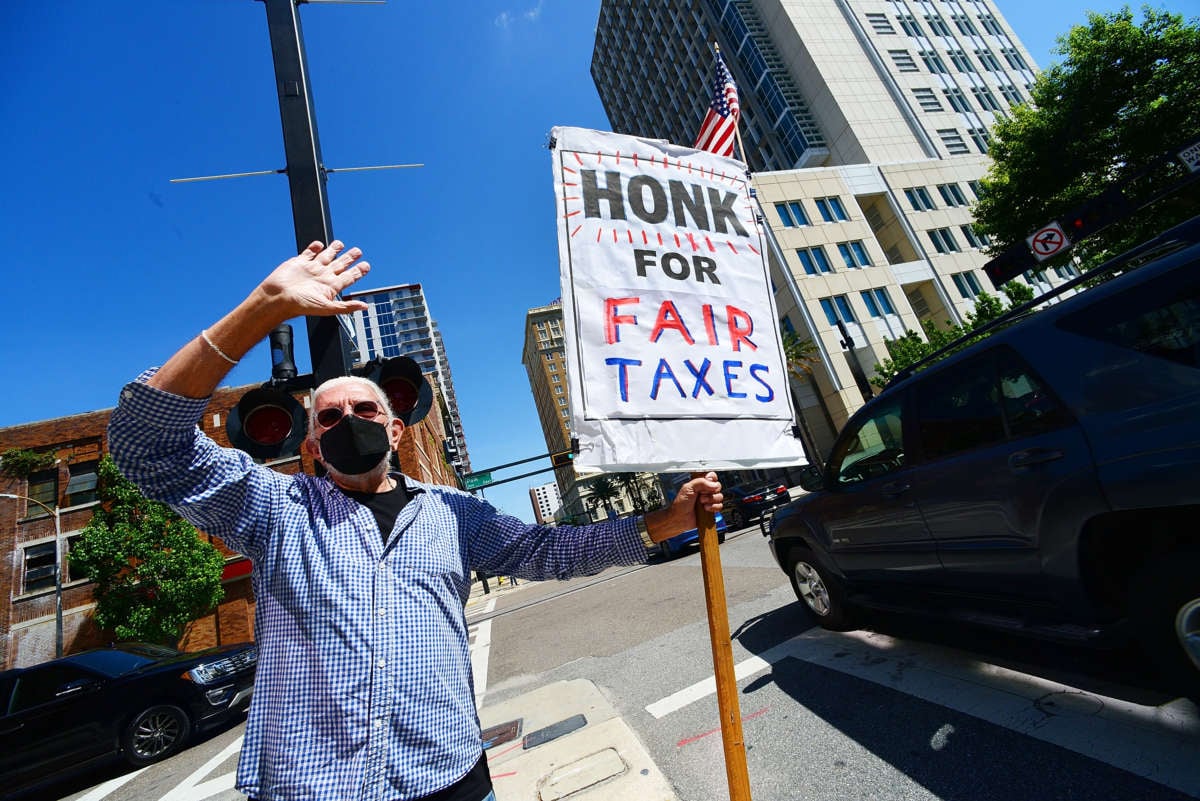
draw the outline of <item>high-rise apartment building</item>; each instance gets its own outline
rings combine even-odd
[[[421,284],[405,284],[345,294],[344,299],[362,300],[369,309],[350,315],[361,361],[405,355],[418,363],[427,378],[435,382],[446,407],[445,426],[450,437],[455,441],[462,463],[462,472],[469,473],[471,469],[465,436],[454,389],[450,366],[436,321],[431,316]]]
[[[537,523],[543,525],[555,522],[555,515],[561,504],[561,497],[556,483],[550,483],[530,488],[529,492],[531,503]]]
[[[792,381],[810,455],[823,455],[836,431],[871,392],[868,377],[888,355],[885,343],[929,321],[939,326],[963,321],[979,292],[993,289],[982,271],[988,240],[972,228],[971,208],[988,167],[989,131],[997,118],[1028,99],[1036,68],[1027,51],[990,0],[602,0],[591,71],[614,131],[691,144],[710,100],[716,42],[739,87],[742,143],[768,236],[772,281],[781,327],[817,344],[812,379]],[[1072,268],[1063,266],[1056,275],[1030,270],[1023,278],[1038,294],[1072,276]]]

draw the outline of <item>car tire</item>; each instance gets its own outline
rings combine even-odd
[[[673,559],[673,553],[666,541],[663,541],[658,544],[660,557],[665,561]]]
[[[125,759],[135,767],[143,767],[165,759],[180,750],[189,737],[191,724],[187,713],[179,707],[172,705],[155,705],[140,712],[127,724],[122,734],[122,746]]]
[[[772,512],[764,512],[759,519],[759,524],[760,530],[763,536],[768,536],[772,517]]]
[[[1130,611],[1145,649],[1175,688],[1200,703],[1200,548],[1187,548],[1161,555],[1146,563],[1130,584]]]
[[[806,548],[796,547],[791,550],[788,561],[789,567],[788,571],[795,594],[821,627],[829,630],[843,631],[855,628],[852,613],[844,587],[838,579],[816,560],[812,552]]]

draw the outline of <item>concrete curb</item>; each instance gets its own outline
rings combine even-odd
[[[613,799],[636,799],[640,801],[679,801],[673,789],[637,737],[595,685],[588,680],[580,679],[552,683],[504,702],[480,709],[481,726],[485,729],[520,720],[516,738],[496,743],[486,750],[497,801],[609,801]]]

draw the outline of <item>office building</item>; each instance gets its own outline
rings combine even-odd
[[[561,504],[561,497],[556,483],[550,483],[530,488],[529,492],[531,503],[537,523],[543,525],[555,522],[555,515]]]
[[[874,390],[868,380],[888,355],[885,343],[929,321],[939,326],[963,322],[980,291],[995,292],[982,270],[989,241],[972,228],[971,208],[988,167],[989,130],[998,118],[1027,100],[1037,67],[994,3],[987,0],[604,0],[599,14],[591,72],[614,131],[692,144],[710,99],[716,42],[739,88],[742,143],[765,225],[772,282],[781,327],[817,344],[811,378],[792,380],[809,456],[823,456],[836,432]],[[1055,275],[1032,270],[1023,277],[1037,294],[1073,276],[1073,268],[1061,267]]]
[[[469,473],[471,469],[467,444],[455,393],[450,366],[439,328],[431,315],[421,284],[405,284],[345,294],[343,298],[364,301],[368,306],[368,310],[352,313],[351,319],[360,361],[406,355],[419,364],[428,379],[435,383],[444,402],[445,427],[450,437],[455,441],[462,465],[461,472]]]

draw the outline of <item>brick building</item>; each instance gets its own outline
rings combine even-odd
[[[57,459],[57,463],[21,478],[0,474],[0,492],[23,497],[17,500],[0,496],[0,644],[0,669],[39,663],[55,656],[56,604],[54,569],[56,552],[54,516],[28,497],[58,510],[61,528],[63,649],[65,654],[108,642],[112,634],[99,630],[92,621],[93,585],[85,578],[71,576],[68,555],[72,543],[89,521],[96,506],[97,464],[107,450],[106,429],[111,409],[107,409],[0,429],[0,455],[15,449],[30,450]],[[182,650],[196,650],[220,643],[253,640],[254,599],[249,578],[252,566],[248,559],[225,548],[219,540],[201,532],[227,555],[223,579],[225,594],[216,611],[188,625],[178,645]],[[406,430],[400,446],[400,464],[406,474],[422,482],[457,486],[456,476],[444,460],[442,443],[446,436],[440,411],[443,402],[435,389],[435,408],[423,421]],[[221,445],[229,445],[225,427],[230,410],[251,386],[218,389],[199,424],[204,432]],[[287,474],[314,470],[310,457],[297,455],[267,462],[274,469]],[[310,393],[300,390],[294,395],[307,409]]]

